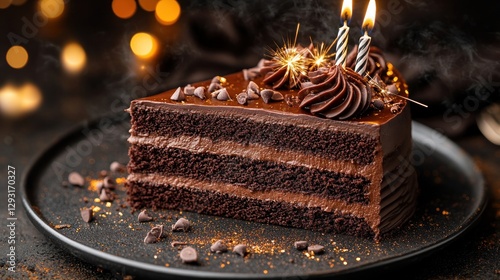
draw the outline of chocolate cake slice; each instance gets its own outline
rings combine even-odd
[[[347,67],[336,66],[328,63],[313,68],[309,66],[294,74],[276,59],[264,60],[255,68],[174,89],[154,96],[133,100],[130,106],[131,123],[127,189],[129,202],[133,208],[176,209],[265,223],[379,239],[385,233],[401,225],[411,217],[416,206],[417,189],[415,172],[408,160],[411,150],[411,120],[409,108],[405,99],[408,95],[406,84],[391,64],[386,63],[379,51],[371,49],[369,73],[363,77]],[[313,48],[295,48],[296,52],[306,60],[313,61]]]

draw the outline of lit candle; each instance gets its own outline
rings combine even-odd
[[[368,34],[372,31],[375,22],[376,6],[375,0],[370,0],[365,16],[362,27],[364,34],[360,39],[359,42],[358,52],[356,62],[355,68],[355,72],[359,73],[360,75],[364,76],[366,70],[369,53],[369,49],[371,40],[371,38]]]
[[[336,55],[336,65],[341,65],[345,68],[347,54],[348,40],[349,27],[347,25],[351,19],[352,13],[352,0],[344,0],[343,2],[341,14],[341,21],[343,21],[343,26],[339,29],[337,38]]]

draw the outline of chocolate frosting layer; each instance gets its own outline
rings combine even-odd
[[[300,105],[300,108],[309,109],[312,114],[319,115],[331,119],[346,119],[363,114],[369,108],[372,93],[371,88],[365,80],[358,74],[348,67],[344,69],[340,66],[334,66],[328,69],[320,69],[313,74],[310,79],[312,83],[302,88],[299,92],[299,98],[305,95]]]

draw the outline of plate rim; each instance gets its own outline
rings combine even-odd
[[[289,277],[310,277],[343,276],[399,263],[405,260],[412,260],[420,256],[425,256],[433,251],[445,247],[467,232],[476,224],[483,213],[488,202],[487,189],[482,172],[467,153],[443,134],[416,121],[412,121],[412,141],[419,140],[425,142],[425,138],[420,139],[415,132],[419,131],[423,134],[433,133],[441,137],[445,145],[454,152],[450,156],[457,158],[461,158],[460,162],[468,167],[467,178],[474,178],[476,182],[470,187],[477,189],[479,196],[476,204],[477,208],[466,217],[459,230],[453,232],[433,243],[410,252],[371,263],[336,272],[328,271],[318,271],[292,275],[280,274],[265,275],[248,273],[220,272],[195,270],[180,268],[166,267],[129,259],[98,250],[75,241],[67,237],[50,226],[37,212],[35,204],[31,202],[28,187],[29,179],[36,174],[36,167],[42,164],[44,158],[49,157],[52,152],[59,149],[57,144],[72,138],[85,126],[92,126],[97,124],[101,119],[110,116],[102,116],[93,120],[85,120],[58,137],[38,153],[27,166],[21,178],[21,198],[26,214],[35,228],[65,251],[82,260],[93,265],[111,270],[122,271],[133,274],[156,276],[161,275],[187,278],[224,279],[281,279]],[[115,119],[114,123],[124,121]]]

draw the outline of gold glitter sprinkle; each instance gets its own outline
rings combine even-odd
[[[224,262],[223,264],[222,262],[220,265],[221,268],[224,268],[225,266]]]
[[[166,263],[165,266],[168,267],[171,265],[168,263]]]
[[[343,265],[347,265],[347,261],[345,261],[344,260]]]
[[[107,202],[106,205],[106,207],[110,208],[112,206],[111,202]]]
[[[357,256],[356,261],[360,261],[361,260],[359,256],[358,258]]]
[[[98,203],[102,201],[98,198],[96,198],[95,197],[94,202]]]
[[[268,270],[264,270],[263,272],[264,274],[268,274]]]
[[[98,206],[94,206],[92,209],[93,212],[96,213],[100,211],[102,209]]]
[[[98,183],[102,180],[91,179],[89,185],[88,190],[93,191],[97,191],[97,187]]]
[[[122,212],[118,212],[119,216],[123,216],[123,213]]]
[[[441,214],[446,216],[450,214],[448,211],[444,210],[441,212],[443,213]]]
[[[126,178],[124,177],[118,177],[120,178],[116,178],[115,181],[117,184],[121,184],[126,182]]]

